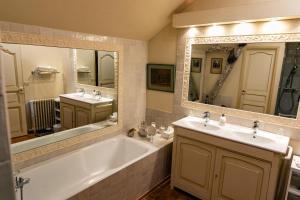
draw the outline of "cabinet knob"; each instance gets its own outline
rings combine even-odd
[[[218,178],[218,174],[215,174],[215,178]]]

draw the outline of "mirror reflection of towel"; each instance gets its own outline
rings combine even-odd
[[[88,66],[78,65],[77,67],[77,71],[82,72],[90,72],[90,68]]]

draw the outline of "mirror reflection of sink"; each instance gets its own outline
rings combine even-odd
[[[85,94],[78,92],[80,93],[75,93],[60,95],[62,96],[73,99],[89,103],[110,103],[114,100],[111,98],[110,98],[99,96],[101,97],[97,96],[94,96],[90,94],[84,93]]]
[[[253,142],[264,143],[270,143],[275,142],[272,139],[258,135],[256,133],[255,138],[253,133],[240,132],[238,131],[233,131],[234,135],[238,138]]]
[[[86,94],[78,93],[74,93],[73,95],[77,97],[91,100],[100,101],[101,97],[99,98],[100,97],[95,97],[89,94],[84,93]]]
[[[209,123],[208,122],[205,126],[204,123],[201,121],[190,121],[188,122],[191,126],[195,127],[209,130],[218,130],[221,128],[217,126]]]

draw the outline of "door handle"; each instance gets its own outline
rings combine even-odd
[[[19,87],[18,90],[18,92],[23,94],[24,92],[24,88],[23,87]]]

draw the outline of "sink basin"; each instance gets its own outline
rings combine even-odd
[[[72,93],[68,94],[63,94],[59,96],[75,100],[80,101],[91,104],[97,104],[106,103],[110,103],[114,100],[112,98],[102,97],[96,97],[90,94],[75,93]]]
[[[246,140],[250,142],[265,143],[263,144],[270,143],[274,142],[275,141],[270,138],[264,137],[265,136],[260,136],[259,133],[254,136],[254,134],[252,133],[248,133],[235,131],[233,132],[236,137],[242,139]]]
[[[209,130],[219,130],[220,128],[219,126],[209,123],[208,123],[205,125],[202,119],[201,121],[199,120],[192,120],[188,122],[189,125],[193,127],[198,128]]]

